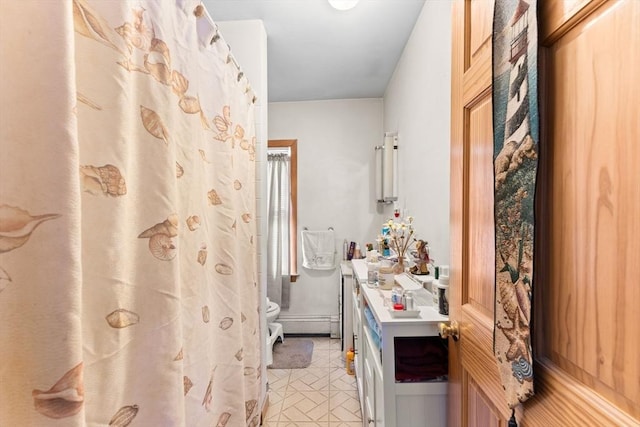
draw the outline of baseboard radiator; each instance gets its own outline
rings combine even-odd
[[[283,325],[284,334],[329,334],[333,338],[340,338],[339,315],[290,315],[281,313],[276,322]]]

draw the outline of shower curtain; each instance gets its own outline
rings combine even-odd
[[[255,165],[254,94],[213,23],[197,0],[50,1],[0,1],[0,426],[257,426],[260,418],[260,367],[259,292],[256,282]]]
[[[289,308],[290,274],[290,220],[291,204],[290,181],[290,156],[285,153],[269,153],[267,161],[267,220],[268,224],[267,247],[267,295],[269,299],[279,304],[281,308]]]

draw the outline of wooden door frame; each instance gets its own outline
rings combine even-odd
[[[464,3],[459,0],[453,3],[452,10],[451,118],[450,185],[450,309],[449,315],[451,319],[456,320],[460,318],[462,295],[464,272],[461,267],[464,263],[463,254],[463,233],[465,209],[463,186],[465,181],[464,152],[464,135],[463,131],[464,113],[462,96],[463,86],[463,77],[465,66],[465,41],[466,35],[464,14],[465,10]],[[449,339],[449,357],[448,422],[449,426],[461,426],[463,416],[462,397],[462,370],[460,353],[458,344]]]

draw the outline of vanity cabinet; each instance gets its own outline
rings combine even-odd
[[[385,299],[390,298],[390,292],[369,287],[366,282],[366,264],[361,260],[352,260],[353,273],[351,303],[352,307],[352,329],[355,352],[355,370],[364,426],[389,427],[435,427],[446,426],[447,387],[447,359],[446,342],[438,336],[438,323],[448,321],[448,317],[441,315],[429,304],[431,300],[427,291],[422,291],[427,295],[419,301],[424,305],[419,305],[420,316],[415,318],[394,318],[390,313]]]

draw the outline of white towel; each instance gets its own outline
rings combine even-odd
[[[314,231],[302,230],[302,243],[303,267],[310,269],[321,270],[329,270],[335,268],[335,242],[333,230],[319,231]]]

